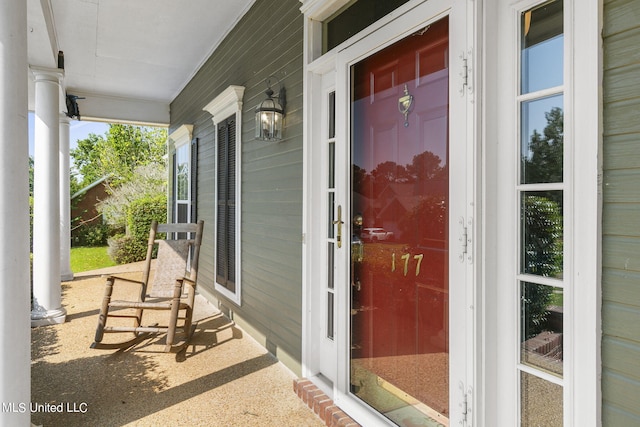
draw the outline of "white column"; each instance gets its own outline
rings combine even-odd
[[[70,226],[70,133],[69,129],[70,123],[70,118],[65,114],[61,114],[59,124],[59,160],[60,188],[59,192],[60,196],[60,261],[61,281],[68,281],[73,280],[74,275],[71,269],[70,262],[71,235]]]
[[[2,0],[0,4],[0,154],[0,232],[0,329],[0,341],[5,349],[0,358],[0,402],[7,404],[0,413],[0,425],[29,426],[30,414],[27,406],[26,411],[21,411],[20,405],[28,405],[30,401],[30,340],[29,307],[30,294],[29,283],[29,220],[27,92],[27,6],[24,0]]]
[[[34,190],[33,251],[33,302],[31,316],[33,326],[61,323],[65,322],[66,312],[61,303],[60,258],[60,192],[59,159],[60,82],[63,76],[63,70],[30,67],[35,79]]]

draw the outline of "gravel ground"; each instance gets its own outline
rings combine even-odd
[[[183,354],[163,353],[163,336],[157,336],[125,351],[91,349],[104,282],[101,274],[118,272],[135,278],[135,265],[77,274],[75,280],[62,284],[63,304],[67,311],[66,324],[32,328],[31,394],[32,423],[39,426],[228,426],[323,426],[320,420],[297,396],[291,387],[295,375],[240,329],[198,295],[194,318],[198,323],[191,343]]]

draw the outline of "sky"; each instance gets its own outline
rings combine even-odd
[[[109,128],[109,124],[100,122],[82,121],[72,120],[70,123],[70,148],[72,149],[77,146],[77,141],[85,139],[91,133],[98,135],[104,135]],[[32,157],[34,154],[34,128],[35,118],[34,113],[30,112],[28,117],[29,135],[29,153]]]

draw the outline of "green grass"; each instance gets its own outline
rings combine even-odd
[[[103,247],[77,247],[71,248],[70,258],[71,270],[75,273],[108,267],[116,265],[107,254],[107,246]]]

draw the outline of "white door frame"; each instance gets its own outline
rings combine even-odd
[[[504,256],[514,252],[513,235],[516,225],[512,209],[506,216],[499,213],[513,205],[503,199],[511,190],[504,178],[504,168],[515,168],[517,159],[504,148],[515,133],[505,127],[499,92],[515,85],[512,77],[516,64],[505,60],[501,52],[512,47],[515,32],[508,22],[514,18],[514,10],[525,3],[511,0],[467,0],[467,34],[469,82],[466,95],[472,104],[467,118],[468,160],[466,217],[475,219],[467,231],[470,238],[471,263],[467,262],[467,299],[470,309],[465,341],[474,357],[468,359],[467,376],[474,389],[468,396],[469,425],[514,425],[517,404],[517,383],[511,370],[517,359],[517,331],[508,325],[514,323],[513,297],[500,288],[499,282],[511,281],[510,267],[504,265]],[[567,342],[567,374],[565,408],[567,425],[599,426],[601,422],[600,354],[601,326],[601,286],[602,92],[602,42],[600,37],[603,15],[602,2],[597,0],[564,0],[572,14],[569,39],[577,41],[570,46],[570,80],[565,102],[571,104],[572,116],[580,119],[565,123],[576,142],[580,140],[580,149],[573,152],[570,181],[573,212],[580,212],[580,222],[572,221],[571,244],[575,249],[571,255],[571,281],[580,284],[580,291],[567,295],[573,331]],[[313,378],[318,372],[318,356],[314,322],[314,285],[317,281],[315,265],[322,255],[317,242],[322,211],[312,199],[324,164],[320,164],[319,147],[314,144],[314,136],[319,131],[318,112],[314,103],[319,77],[324,73],[337,70],[337,53],[379,30],[380,44],[389,43],[399,38],[405,29],[418,27],[426,3],[435,4],[433,0],[417,0],[411,1],[324,56],[320,54],[321,21],[343,6],[348,0],[301,0],[305,21],[304,187],[303,236],[303,337],[302,353],[303,375]],[[329,382],[324,389],[348,412],[375,423],[381,420],[353,402],[345,388],[345,363],[343,359],[337,382]],[[400,22],[409,10],[415,11],[404,28],[394,30],[393,21]],[[506,319],[499,314],[504,309],[512,311]],[[347,330],[345,320],[336,327]],[[349,89],[343,80],[341,90]],[[458,75],[452,67],[451,77]]]
[[[601,259],[602,119],[601,115],[602,67],[602,3],[597,0],[564,0],[564,132],[565,136],[564,209],[564,345],[563,400],[564,426],[597,426],[601,424],[601,396],[600,383],[601,361]],[[485,254],[482,290],[484,296],[483,337],[484,345],[483,382],[482,425],[517,425],[519,416],[519,381],[516,369],[519,359],[517,269],[518,238],[517,234],[519,213],[516,191],[519,131],[516,97],[519,83],[519,14],[545,0],[483,0],[483,27],[489,29],[483,35],[483,99],[482,116],[483,182]]]
[[[474,81],[471,73],[463,73],[474,63],[473,52],[475,9],[464,0],[417,0],[410,2],[315,61],[310,60],[319,55],[316,42],[321,35],[317,22],[306,20],[305,106],[304,179],[303,318],[303,375],[312,379],[346,411],[359,421],[374,425],[387,423],[383,417],[367,408],[349,393],[349,285],[337,289],[335,353],[331,355],[319,349],[322,323],[318,280],[324,276],[326,253],[321,243],[325,241],[326,206],[324,192],[318,196],[327,168],[327,156],[323,154],[318,139],[326,125],[318,95],[324,96],[326,89],[322,76],[335,71],[336,89],[336,140],[343,149],[342,158],[349,159],[349,66],[451,12],[450,27],[450,117],[457,121],[450,128],[450,159],[457,155],[450,173],[450,185],[467,195],[450,199],[450,301],[459,301],[458,308],[450,311],[451,347],[460,349],[461,359],[451,356],[451,370],[459,374],[450,390],[451,426],[462,420],[464,409],[474,407],[476,396],[473,385],[479,378],[476,374],[480,359],[476,328],[480,305],[473,284],[477,275],[474,252],[479,235],[473,221],[480,209],[476,196],[478,184],[476,116],[473,95]],[[346,236],[342,251],[349,251],[351,231],[351,216],[348,190],[335,201],[342,205]],[[329,357],[336,362],[336,378],[328,378],[321,371],[320,357]],[[349,183],[348,162],[344,162],[338,169],[337,182]],[[348,284],[348,256],[342,256],[344,262],[335,268]],[[329,9],[325,8],[318,16],[322,19]],[[464,245],[468,252],[461,253]]]

